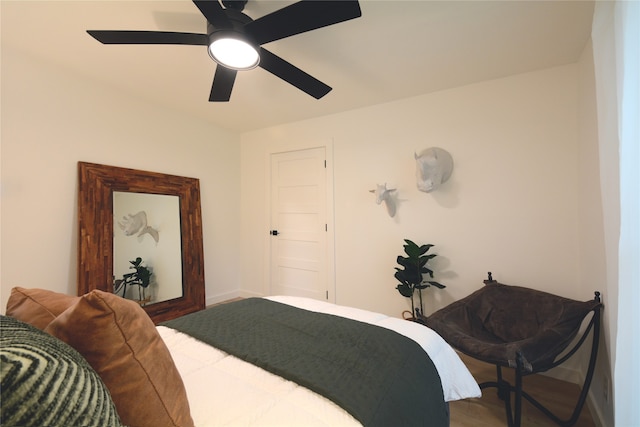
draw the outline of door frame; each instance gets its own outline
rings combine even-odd
[[[295,151],[303,151],[308,149],[325,148],[326,168],[325,178],[326,182],[326,199],[327,243],[326,248],[327,272],[326,276],[328,295],[327,302],[336,303],[335,256],[334,180],[333,142],[332,138],[318,141],[282,142],[271,144],[265,151],[265,177],[264,181],[265,191],[265,210],[267,217],[266,223],[267,227],[264,231],[264,253],[265,253],[263,270],[264,274],[265,294],[269,295],[271,291],[271,236],[268,232],[272,229],[271,204],[271,155],[280,154]]]

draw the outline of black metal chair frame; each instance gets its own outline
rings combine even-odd
[[[594,373],[599,343],[602,304],[592,310],[593,314],[587,327],[576,344],[562,357],[543,369],[539,370],[533,370],[531,365],[521,353],[517,351],[515,362],[511,362],[509,367],[515,370],[515,385],[511,384],[503,378],[501,365],[496,365],[497,373],[497,381],[484,382],[479,385],[481,389],[494,387],[498,389],[498,395],[505,403],[505,409],[507,417],[508,427],[520,427],[522,411],[522,398],[525,399],[557,424],[563,427],[573,426],[577,421],[583,408]],[[561,419],[528,393],[523,390],[522,383],[523,377],[551,369],[563,363],[575,354],[593,328],[593,334],[590,358],[587,373],[576,405],[570,418],[566,420]],[[511,406],[511,392],[515,395],[513,412]],[[599,292],[595,292],[595,301],[601,301]]]

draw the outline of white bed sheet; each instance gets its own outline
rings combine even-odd
[[[359,422],[332,401],[295,383],[291,382],[170,328],[159,326],[158,331],[167,345],[185,385],[192,416],[197,427],[225,426],[360,426]],[[377,313],[299,297],[278,296],[266,298],[308,310],[341,316],[391,329],[412,339],[422,346],[432,359],[441,378],[445,400],[449,401],[481,396],[478,385],[453,349],[435,332],[419,324]]]

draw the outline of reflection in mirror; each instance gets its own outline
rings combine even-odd
[[[114,236],[113,243],[113,269],[114,281],[113,292],[125,298],[134,300],[143,306],[182,297],[182,255],[181,248],[179,196],[113,191]]]
[[[79,229],[78,296],[96,289],[116,293],[139,302],[154,322],[159,323],[205,308],[204,264],[199,179],[89,163],[79,162],[78,219]]]

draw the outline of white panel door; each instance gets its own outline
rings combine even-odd
[[[270,270],[271,294],[301,296],[322,300],[328,300],[327,265],[327,239],[326,174],[325,147],[271,154],[271,266]]]

